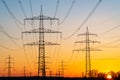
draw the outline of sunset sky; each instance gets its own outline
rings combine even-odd
[[[51,26],[49,21],[45,21],[44,23],[46,28],[54,30],[58,30],[62,32],[62,38],[60,38],[59,34],[47,34],[45,35],[45,39],[46,41],[50,41],[55,43],[59,43],[62,45],[54,46],[46,46],[46,56],[49,58],[46,58],[46,64],[48,65],[47,74],[49,75],[50,68],[53,72],[54,75],[61,67],[60,64],[62,60],[65,62],[65,71],[64,75],[70,77],[74,76],[78,76],[76,77],[82,76],[82,72],[85,72],[85,52],[76,52],[72,53],[74,49],[84,48],[84,44],[74,44],[75,41],[83,40],[86,38],[84,37],[78,37],[77,35],[81,33],[85,33],[86,31],[86,27],[90,28],[89,29],[89,32],[94,33],[98,35],[97,37],[90,37],[91,40],[96,40],[102,42],[99,44],[91,44],[91,47],[101,49],[101,51],[95,51],[91,52],[91,68],[99,71],[100,72],[104,72],[106,73],[112,70],[116,72],[120,70],[120,38],[120,0],[102,0],[99,4],[96,9],[79,31],[75,33],[72,37],[68,38],[68,37],[78,29],[95,6],[98,2],[100,0],[4,0],[0,0],[0,76],[6,76],[7,74],[7,70],[3,70],[8,66],[5,64],[6,60],[5,58],[7,58],[9,54],[14,58],[14,64],[12,65],[15,69],[15,72],[13,69],[12,75],[16,76],[19,75],[23,75],[23,68],[25,65],[27,74],[28,76],[31,71],[32,75],[37,75],[37,68],[38,46],[25,46],[25,50],[24,52],[23,45],[24,44],[32,42],[39,40],[38,39],[38,35],[32,34],[23,34],[23,38],[21,38],[21,33],[24,31],[32,30],[33,28],[30,21],[26,22],[25,27],[24,25],[24,21],[25,17],[28,16],[26,17],[31,18],[33,13],[33,16],[39,16],[40,14],[41,4],[43,9],[43,14],[47,16],[59,18],[60,20],[60,25],[59,27],[57,21],[54,21],[52,25]],[[6,3],[9,9],[12,13],[12,14],[7,10],[3,1]],[[39,26],[36,21],[35,23],[35,27],[34,28],[38,28]],[[22,10],[19,1],[21,1],[22,6],[25,12],[24,12]],[[30,5],[30,1],[31,1],[31,7]],[[71,9],[69,13],[69,11],[70,7]],[[25,16],[24,13],[25,13],[27,15]]]

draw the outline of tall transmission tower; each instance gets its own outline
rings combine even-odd
[[[25,45],[32,46],[33,45],[37,45],[38,47],[38,78],[40,75],[40,70],[42,73],[42,77],[45,77],[46,75],[46,64],[45,61],[46,63],[45,56],[46,58],[45,53],[45,45],[61,45],[57,43],[53,43],[51,42],[45,41],[44,36],[45,38],[45,33],[60,33],[61,35],[61,32],[59,31],[55,31],[50,29],[46,29],[44,26],[44,20],[51,20],[49,21],[54,20],[58,20],[59,22],[59,18],[54,18],[46,16],[43,15],[42,5],[41,7],[40,16],[35,16],[35,17],[23,19],[26,20],[39,20],[39,28],[38,29],[34,29],[30,31],[21,32],[24,33],[30,33],[28,34],[33,33],[38,33],[39,37],[39,40],[35,42],[24,44]]]
[[[88,26],[86,29],[86,33],[80,34],[77,35],[80,36],[85,36],[86,38],[86,40],[78,41],[74,42],[77,43],[85,43],[85,48],[81,49],[73,50],[73,53],[75,51],[79,51],[77,52],[81,51],[85,51],[86,53],[85,57],[86,59],[85,58],[86,64],[85,65],[86,69],[85,73],[85,77],[91,77],[91,65],[90,52],[93,51],[100,51],[100,49],[95,49],[91,48],[90,43],[100,43],[100,41],[98,41],[90,40],[90,36],[98,36],[96,34],[90,33],[89,34]]]
[[[9,55],[6,59],[6,61],[7,67],[4,68],[8,70],[8,77],[11,77],[11,71],[13,67],[12,68],[13,60],[13,59],[10,55],[9,53]]]

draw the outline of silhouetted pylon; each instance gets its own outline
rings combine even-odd
[[[86,59],[85,58],[86,64],[85,65],[86,69],[85,74],[86,77],[91,77],[91,65],[90,52],[93,51],[100,51],[100,49],[95,49],[91,48],[90,43],[100,43],[100,41],[98,41],[90,40],[90,36],[98,36],[96,34],[90,33],[89,34],[88,26],[86,29],[86,33],[80,34],[77,35],[80,36],[84,36],[87,38],[85,40],[81,41],[77,41],[74,43],[82,43],[80,44],[84,43],[85,44],[85,48],[81,49],[73,50],[73,53],[75,51],[79,51],[77,52],[81,51],[85,51],[86,53],[85,57]]]

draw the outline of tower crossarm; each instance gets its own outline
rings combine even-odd
[[[16,67],[10,67],[12,66],[8,67],[5,67],[4,70],[7,70],[9,68],[14,69]]]
[[[39,16],[35,16],[31,18],[26,18],[23,20],[59,20],[59,18],[55,18],[47,16],[41,15]]]
[[[97,36],[97,34],[87,32],[87,33],[78,34],[78,36],[87,36],[85,35],[93,36]]]
[[[74,52],[77,51],[75,52],[86,51],[101,51],[101,49],[97,49],[92,48],[88,49],[77,49],[72,51]]]
[[[41,45],[59,45],[61,44],[55,43],[54,43],[46,41],[44,43],[40,43],[43,41],[40,42],[38,41],[36,42],[35,42],[24,44],[24,46],[29,46],[38,45],[36,46]]]
[[[100,43],[100,41],[89,40],[89,41],[84,40],[82,41],[77,41],[74,43],[84,43],[88,42],[89,43],[94,43],[92,44],[96,43]]]
[[[62,32],[49,29],[42,28],[38,29],[40,28],[36,29],[35,29],[27,31],[22,32],[22,36],[23,38],[23,34],[26,33],[55,33],[60,34],[60,37],[62,37]]]
[[[72,51],[74,52],[72,53],[77,52],[84,51],[84,49],[77,49]]]
[[[63,33],[59,31],[55,31],[50,29],[40,28],[41,29],[37,28],[39,29],[35,29],[23,32],[21,33]]]

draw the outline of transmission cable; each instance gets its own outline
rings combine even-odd
[[[24,16],[25,16],[26,19],[27,17],[27,16],[22,4],[21,0],[19,0],[19,3]]]
[[[9,35],[7,31],[5,30],[1,24],[0,25],[0,32],[1,32],[8,37],[15,40],[20,40],[17,38]]]
[[[55,11],[54,18],[55,18],[57,14],[60,1],[61,0],[57,0],[57,3]]]
[[[3,3],[8,12],[12,17],[13,19],[19,23],[19,24],[24,25],[24,24],[19,21],[12,12],[4,0],[2,0]]]
[[[0,47],[5,49],[8,50],[13,51],[17,51],[14,49],[12,49],[2,45],[0,45]]]
[[[96,47],[97,48],[104,46],[107,46],[115,43],[120,42],[120,39],[117,39],[117,40],[104,44],[100,46]]]
[[[73,7],[73,5],[74,5],[76,0],[73,0],[71,5],[70,8],[69,8],[67,13],[64,18],[60,23],[61,24],[63,24],[69,15]]]
[[[100,35],[102,35],[110,32],[114,30],[115,29],[120,27],[120,25],[116,25],[118,26],[115,26],[112,28],[104,32],[99,34]]]
[[[99,0],[95,6],[92,10],[91,12],[90,10],[90,12],[81,25],[77,28],[75,32],[74,32],[69,36],[63,39],[68,39],[75,35],[84,25],[89,19],[93,14],[102,1],[103,0]]]
[[[3,33],[13,42],[16,46],[22,49],[22,47],[16,43],[12,37],[6,32],[5,31],[3,27],[0,25],[0,29],[1,27],[4,31],[0,31]]]
[[[26,60],[29,67],[31,68],[29,61],[26,50],[24,44],[23,37],[22,40],[23,48]]]
[[[22,4],[21,0],[19,0],[19,3],[22,11],[25,18],[27,18],[27,16]],[[30,66],[29,62],[26,51],[25,47],[26,46],[23,46],[26,59],[29,66]],[[23,45],[24,45],[23,38],[22,39]],[[25,31],[25,26],[24,29]],[[29,55],[31,56],[31,54]],[[27,36],[26,35],[26,37],[27,37]],[[28,40],[27,41],[28,43]],[[33,57],[31,57],[31,58],[32,58]]]
[[[57,0],[57,4],[55,10],[55,12],[53,18],[57,18],[56,17],[57,14],[60,1],[61,0]],[[53,22],[52,20],[50,24],[52,25],[54,23],[54,19]]]
[[[32,3],[31,0],[29,0],[29,4],[30,4],[30,10],[31,10],[32,19],[34,15],[33,15]],[[32,53],[35,51],[35,53],[38,53],[36,51],[35,45],[33,45],[34,46],[34,48],[31,46]],[[32,29],[35,29],[35,23],[34,23],[34,20],[32,20]],[[33,38],[34,42],[35,42],[35,38],[37,40],[37,38],[36,35],[33,35],[32,39]],[[34,64],[34,68],[35,68],[35,64],[34,64],[34,61],[32,60],[33,64]],[[35,54],[35,57],[37,57],[37,55]],[[33,56],[30,57],[33,58]],[[31,39],[31,38],[30,38]],[[31,40],[30,40],[31,41]]]

